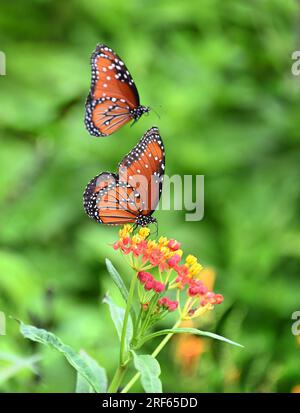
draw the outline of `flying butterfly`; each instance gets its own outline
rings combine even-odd
[[[149,112],[150,108],[140,105],[140,101],[138,92],[133,80],[127,68],[124,63],[116,53],[110,48],[103,44],[98,44],[91,57],[91,69],[92,71],[90,91],[86,101],[85,112],[85,124],[88,131],[91,135],[98,137],[108,136],[116,131],[131,120],[136,121],[145,113]]]
[[[150,223],[155,223],[156,219],[152,215],[156,208],[161,195],[165,164],[165,155],[164,146],[158,128],[152,126],[144,135],[139,142],[124,158],[119,164],[118,173],[102,172],[90,181],[85,190],[83,197],[85,211],[89,217],[95,220],[99,223],[109,225],[121,225],[129,223],[139,226],[146,226]]]

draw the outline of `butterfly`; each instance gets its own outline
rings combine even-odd
[[[123,159],[120,163],[118,169],[118,173],[103,172],[93,178],[86,187],[83,197],[84,207],[85,211],[89,217],[102,224],[113,225],[133,224],[136,226],[146,226],[151,223],[156,223],[156,219],[152,215],[156,208],[160,198],[162,189],[165,165],[165,155],[164,146],[158,128],[152,126],[143,136],[138,143]]]
[[[91,57],[91,69],[92,71],[90,91],[86,101],[85,112],[85,124],[89,133],[94,136],[107,136],[113,133],[126,123],[132,120],[135,122],[145,113],[149,112],[150,108],[140,105],[140,101],[138,92],[133,80],[127,68],[124,63],[116,53],[110,48],[103,44],[98,44]]]

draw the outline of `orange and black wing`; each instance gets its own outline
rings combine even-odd
[[[107,136],[114,132],[132,119],[132,112],[139,107],[140,102],[138,92],[130,73],[122,60],[114,51],[105,45],[102,44],[97,46],[91,57],[91,67],[92,71],[91,86],[90,92],[87,98],[86,105],[85,124],[90,134],[94,136]]]
[[[86,188],[84,195],[84,208],[89,217],[100,223],[108,225],[122,225],[128,223],[134,224],[143,205],[138,192],[128,184],[123,182],[119,182],[117,175],[105,172],[92,179]]]
[[[97,202],[97,208],[99,212],[99,217],[102,223],[108,225],[116,225],[133,224],[135,223],[142,205],[139,193],[127,183],[122,182],[118,182],[108,186],[99,192]]]
[[[87,99],[85,121],[86,126],[90,134],[94,136],[107,136],[115,132],[122,126],[129,122],[132,118],[130,115],[130,108],[125,99],[121,99],[104,97],[93,101],[89,96]]]
[[[147,131],[139,142],[124,158],[119,165],[119,182],[128,182],[140,195],[143,206],[141,212],[144,215],[151,215],[156,208],[161,195],[165,165],[165,152],[163,142],[158,129],[159,128],[153,127]]]
[[[111,184],[116,182],[118,178],[115,174],[108,172],[103,172],[92,179],[88,184],[85,189],[83,196],[83,202],[85,211],[89,217],[98,221],[97,200],[99,191]]]

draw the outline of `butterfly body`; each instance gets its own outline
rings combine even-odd
[[[132,78],[124,63],[116,53],[110,48],[103,44],[99,44],[96,48],[92,55],[91,60],[92,75],[91,80],[91,88],[86,101],[85,120],[85,125],[88,131],[92,136],[101,137],[107,136],[115,132],[122,126],[132,120],[137,121],[144,113],[148,113],[150,109],[140,104],[139,94]]]
[[[139,215],[136,219],[135,225],[143,227],[147,226],[152,223],[156,223],[157,221],[155,217],[145,215],[141,214],[139,214]]]
[[[139,142],[124,158],[119,165],[118,173],[103,172],[92,179],[87,186],[84,193],[84,208],[88,216],[99,223],[109,225],[122,225],[127,223],[131,223],[137,226],[146,226],[157,221],[152,215],[155,210],[161,196],[163,179],[165,164],[165,155],[163,143],[157,128],[153,127],[146,132]]]

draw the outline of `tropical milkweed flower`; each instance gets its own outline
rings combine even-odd
[[[133,226],[126,224],[119,232],[119,239],[113,244],[113,248],[120,251],[126,258],[129,264],[136,272],[139,283],[139,295],[141,306],[145,311],[151,311],[158,317],[170,312],[178,310],[182,320],[186,320],[195,318],[214,308],[214,306],[223,302],[223,295],[213,292],[205,282],[207,271],[198,261],[194,255],[188,254],[184,257],[180,242],[174,239],[169,239],[166,237],[161,237],[157,240],[152,240],[148,238],[150,234],[149,228],[145,227],[141,228],[137,233],[133,233]]]

